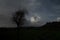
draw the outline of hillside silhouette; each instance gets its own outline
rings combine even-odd
[[[54,30],[60,30],[60,22],[51,22],[47,23],[43,26],[41,27],[44,28]]]
[[[19,31],[20,40],[60,40],[60,22],[51,22],[47,23],[41,27],[21,27]],[[17,28],[0,28],[0,35],[2,38],[2,40],[6,40],[4,39],[9,40],[17,40],[17,36],[18,32],[17,34]]]
[[[43,26],[50,27],[60,27],[60,22],[50,22],[46,24]]]

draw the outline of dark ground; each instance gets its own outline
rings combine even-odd
[[[20,28],[20,32],[19,30],[20,34],[19,32],[20,40],[60,40],[60,22],[54,22],[52,23],[48,23],[43,26],[38,28],[36,26],[35,28],[31,27],[30,28],[26,27],[24,28]],[[18,32],[17,34],[17,28],[0,28],[0,39],[5,40],[17,40],[17,36]]]

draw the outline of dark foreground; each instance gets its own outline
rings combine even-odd
[[[28,27],[22,28],[20,28],[19,32],[20,40],[60,40],[60,23],[53,23],[51,24],[49,23],[47,24],[42,27],[36,28],[38,27],[32,28],[34,27],[26,28]],[[17,34],[17,28],[0,28],[0,39],[5,40],[17,40],[18,38],[17,39],[18,35],[17,37],[18,32]]]

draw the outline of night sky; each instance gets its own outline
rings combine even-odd
[[[41,17],[40,22],[39,24],[43,24],[48,22],[60,20],[60,0],[0,0],[0,27],[5,27],[3,26],[8,27],[13,27],[11,26],[16,27],[16,24],[12,22],[12,18],[11,20],[12,16],[12,14],[21,8],[26,8],[28,11],[28,15],[26,15],[26,19],[28,20],[30,26],[32,24],[29,22],[29,18],[34,15],[39,16]]]

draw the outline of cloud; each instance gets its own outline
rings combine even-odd
[[[51,20],[52,21],[54,19],[56,19],[56,17],[59,17],[60,15],[60,0],[0,0],[0,16],[1,14],[0,18],[1,20],[0,21],[1,21],[0,25],[2,23],[1,27],[4,23],[6,27],[7,24],[8,26],[11,25],[15,26],[15,24],[12,24],[12,22],[10,18],[12,17],[12,13],[13,13],[19,9],[19,8],[23,8],[23,7],[27,8],[27,9],[29,13],[30,14],[26,17],[30,18],[32,15],[36,14],[40,16],[41,16],[42,20],[42,22],[43,20],[45,24],[46,22]],[[57,18],[57,20],[58,19],[60,18]],[[3,16],[2,17],[2,15],[3,15]],[[4,20],[5,19],[7,20]],[[6,24],[6,22],[7,22],[7,23]]]
[[[57,17],[57,21],[60,21],[60,17]]]

